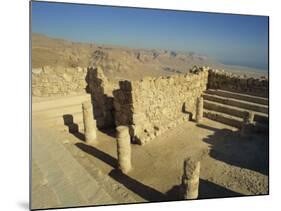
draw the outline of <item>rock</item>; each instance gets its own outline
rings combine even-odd
[[[72,76],[66,73],[63,73],[63,77],[65,81],[70,82],[72,81]]]
[[[43,71],[45,74],[49,74],[53,73],[53,68],[52,68],[49,66],[45,66],[43,67]]]
[[[41,96],[41,92],[39,88],[32,88],[32,95],[35,96]]]
[[[42,68],[32,68],[32,73],[35,74],[40,74],[42,72]]]

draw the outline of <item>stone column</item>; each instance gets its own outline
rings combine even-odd
[[[249,112],[245,112],[241,129],[241,136],[245,136],[250,132],[249,128],[250,130],[250,125],[253,124],[254,118],[254,113],[250,111]]]
[[[182,178],[182,187],[184,195],[183,194],[184,199],[194,199],[198,198],[198,194],[200,174],[200,161],[198,160],[200,159],[188,157],[184,162],[183,172],[184,171]]]
[[[248,113],[246,121],[248,124],[253,124],[254,120],[254,113],[251,111],[249,112]]]
[[[86,143],[91,144],[95,144],[97,143],[96,138],[96,122],[93,117],[92,103],[89,101],[87,101],[82,104],[83,115],[84,129],[85,139]]]
[[[199,97],[197,98],[196,109],[196,122],[199,123],[202,121],[203,117],[203,97]]]
[[[131,147],[129,131],[128,127],[124,126],[118,126],[117,129],[117,146],[118,164],[118,168],[124,173],[128,173],[131,169]]]

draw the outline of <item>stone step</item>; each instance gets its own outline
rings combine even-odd
[[[78,122],[80,123],[75,123],[71,124],[58,127],[56,128],[60,131],[67,131],[71,133],[75,133],[77,132],[84,133],[84,126],[83,122]]]
[[[220,112],[204,109],[203,115],[204,117],[209,119],[215,121],[240,129],[242,129],[241,128],[243,124],[243,118],[238,117],[230,115]],[[267,124],[262,123],[258,122],[254,122],[251,126],[252,127],[252,131],[261,132],[268,132],[269,130],[269,125]]]
[[[249,109],[247,110],[255,111],[263,113],[268,114],[268,106],[263,105],[259,104],[236,99],[223,97],[218,95],[213,95],[204,93],[203,96],[204,100],[212,101],[215,102],[240,108]]]
[[[73,96],[57,97],[49,99],[44,99],[37,100],[34,102],[32,102],[32,112],[42,111],[52,109],[68,106],[75,105],[81,105],[82,103],[82,102],[91,100],[91,96],[88,94],[85,94],[81,95]]]
[[[87,171],[84,167],[79,164],[76,160],[62,144],[62,140],[58,140],[59,135],[58,135],[53,131],[41,128],[33,129],[32,138],[32,160],[35,160],[46,181],[58,198],[62,207],[67,207],[93,205],[102,205],[115,203],[112,198]]]
[[[32,185],[31,190],[32,188],[31,195],[32,200],[31,207],[34,208],[43,208],[58,207],[62,206],[60,201],[56,195],[52,188],[48,182],[49,182],[45,176],[44,178],[44,176],[35,160],[33,158],[32,163]]]
[[[223,113],[209,110],[205,109],[204,110],[203,115],[204,117],[214,121],[220,122],[224,124],[232,126],[240,129],[241,128],[243,123],[243,119],[241,118],[230,115]]]
[[[213,89],[209,89],[205,91],[205,93],[213,95],[216,95],[229,98],[232,98],[245,101],[251,102],[264,105],[268,105],[269,101],[268,102],[268,98],[265,98],[251,95],[238,93],[234,92],[226,91],[227,90]]]
[[[238,117],[243,118],[246,112],[249,112],[250,110],[238,108],[238,107],[231,106],[215,102],[207,100],[204,100],[204,109],[206,109],[223,113]],[[255,110],[254,115],[254,121],[259,122],[264,124],[268,124],[268,115],[260,112],[256,112]]]

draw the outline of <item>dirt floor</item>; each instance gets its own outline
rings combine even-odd
[[[202,124],[198,125],[193,122],[187,122],[163,134],[147,144],[143,146],[137,145],[132,145],[132,163],[133,169],[126,175],[122,174],[116,169],[117,163],[117,158],[115,130],[99,131],[98,134],[99,145],[95,146],[89,146],[84,141],[84,136],[82,132],[74,134],[69,133],[67,130],[59,132],[61,141],[67,149],[86,170],[94,177],[100,177],[99,180],[108,193],[119,203],[124,203],[152,201],[180,200],[179,187],[183,170],[183,162],[185,157],[199,153],[203,150],[210,149],[201,162],[199,198],[208,198],[268,194],[268,136],[260,134],[253,135],[243,138],[239,134],[238,130],[226,125],[206,119],[204,119]],[[99,169],[98,173],[95,169]]]

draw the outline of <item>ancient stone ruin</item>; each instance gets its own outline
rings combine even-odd
[[[97,192],[101,201],[91,204],[112,204],[121,197],[123,203],[131,203],[149,201],[192,199],[222,196],[239,196],[240,192],[246,195],[268,194],[268,166],[267,162],[268,112],[268,79],[244,77],[205,67],[195,67],[187,73],[156,77],[146,77],[140,80],[115,80],[108,78],[100,67],[75,68],[45,67],[32,70],[32,107],[33,145],[38,151],[33,155],[43,168],[47,162],[52,162],[53,168],[61,167],[65,176],[60,178],[63,182],[68,181],[68,176],[73,179],[65,187],[72,187],[74,180],[76,188],[89,194],[91,200],[96,199]],[[49,169],[42,168],[48,176]],[[142,146],[150,141],[150,145]],[[74,195],[78,191],[71,191]],[[52,187],[57,188],[55,183]]]
[[[119,84],[120,88],[114,91],[115,125],[128,125],[130,129],[130,133],[133,142],[143,144],[151,140],[168,129],[174,127],[184,121],[188,121],[191,113],[192,117],[196,112],[196,104],[197,98],[201,96],[203,92],[206,88],[208,76],[208,70],[204,69],[200,69],[200,71],[196,73],[190,73],[186,74],[155,78],[145,78],[139,81],[120,81]]]
[[[256,112],[251,114],[252,121],[246,124],[251,125],[256,124],[254,128],[260,131],[268,130],[268,80],[243,77],[217,70],[213,70],[208,67],[194,67],[189,73],[158,77],[156,78],[146,77],[141,80],[132,80],[110,81],[104,74],[102,69],[98,67],[78,68],[60,68],[45,67],[32,70],[32,93],[34,97],[43,97],[62,96],[81,93],[88,93],[92,102],[93,108],[93,116],[96,121],[97,128],[114,128],[120,126],[128,126],[130,137],[132,143],[143,144],[153,139],[169,129],[175,127],[185,121],[195,120],[199,124],[203,116],[241,129],[245,123],[243,123],[247,109]]]

